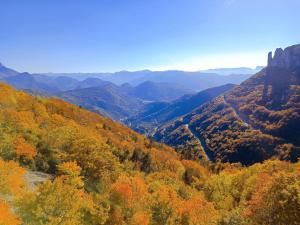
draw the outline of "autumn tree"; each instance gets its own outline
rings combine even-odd
[[[17,210],[25,224],[31,225],[52,225],[57,224],[66,225],[87,224],[84,219],[86,214],[90,214],[94,210],[92,201],[83,190],[80,190],[68,184],[65,184],[63,179],[57,178],[52,182],[48,181],[41,185],[35,193],[29,193],[23,196],[18,202]],[[99,211],[99,213],[103,212],[102,216],[104,220],[102,223],[104,223],[106,217],[104,211]]]
[[[3,225],[20,225],[21,223],[20,219],[14,214],[13,213],[11,207],[4,201],[0,199],[0,224]]]
[[[0,160],[0,194],[4,195],[7,194],[14,194],[16,195],[21,194],[25,186],[24,176],[25,172],[25,169],[21,168],[16,162],[12,161],[10,161],[6,162],[1,159]]]
[[[22,159],[29,160],[33,159],[34,156],[36,156],[37,152],[34,146],[33,146],[27,142],[26,141],[25,139],[21,137],[17,137],[14,142],[15,153],[17,157],[17,158]]]
[[[82,179],[84,178],[81,175],[80,177],[81,170],[80,166],[78,166],[76,162],[66,162],[57,166],[57,173],[63,181],[65,183],[78,188],[82,188],[84,184]]]
[[[268,188],[259,196],[257,196],[261,198],[254,204],[249,206],[253,212],[251,218],[255,224],[272,224],[276,225],[291,224],[300,224],[300,213],[299,215],[300,207],[300,175],[298,170],[298,173],[289,173],[281,172],[275,175],[274,180]]]
[[[212,225],[217,223],[219,215],[217,210],[214,207],[213,203],[208,202],[204,197],[198,194],[198,195],[194,196],[190,199],[185,201],[181,201],[181,202],[177,207],[177,212],[179,216],[179,224],[188,225]]]

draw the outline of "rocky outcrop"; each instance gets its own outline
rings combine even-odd
[[[268,57],[268,65],[266,69],[265,79],[264,84],[264,89],[262,99],[262,103],[265,103],[271,99],[272,99],[272,105],[275,106],[282,105],[282,102],[285,102],[288,95],[289,85],[300,85],[300,44],[295,45],[285,48],[286,49],[277,48],[272,58],[272,52],[269,52]]]
[[[272,53],[271,51],[268,55],[268,67],[275,67],[283,69],[296,69],[300,68],[300,44],[296,45],[295,45],[285,48],[284,50],[281,48],[277,48],[274,54],[274,57],[272,57]]]

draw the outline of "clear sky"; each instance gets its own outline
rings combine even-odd
[[[244,66],[253,67],[266,64],[267,52],[276,48],[300,43],[300,0],[0,0],[0,62],[19,71],[38,72],[103,72],[110,71],[150,69],[154,70],[177,69],[190,71],[218,67],[237,67]]]

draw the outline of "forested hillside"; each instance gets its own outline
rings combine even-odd
[[[60,100],[35,97],[13,89],[5,84],[0,85],[0,224],[9,225],[25,224],[38,225],[115,224],[147,225],[182,224],[199,224],[203,225],[218,224],[299,224],[300,194],[300,163],[269,161],[244,168],[237,164],[223,164],[219,162],[212,164],[181,159],[177,153],[169,147],[149,140],[129,129],[110,120]],[[27,175],[36,170],[52,175],[45,182],[31,186]]]
[[[220,86],[216,87],[207,89],[199,92],[195,94],[185,95],[182,97],[171,102],[155,102],[147,104],[142,108],[138,114],[128,118],[125,120],[125,124],[129,125],[133,129],[146,134],[150,135],[157,127],[162,125],[193,110],[197,108],[201,105],[211,100],[229,90],[233,88],[236,85],[230,84]]]
[[[273,158],[288,160],[295,162],[300,155],[300,60],[300,44],[286,48],[285,50],[277,49],[273,58],[269,53],[269,62],[267,67],[258,73],[230,91],[184,116],[158,129],[154,137],[158,140],[178,148],[186,157],[190,158],[190,156],[198,157],[199,152],[205,152],[208,157],[212,160],[220,159],[224,162],[240,162],[247,165]]]

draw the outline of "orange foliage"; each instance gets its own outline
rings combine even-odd
[[[259,213],[254,210],[263,204],[263,193],[269,188],[272,183],[272,177],[269,176],[271,175],[264,173],[263,173],[258,176],[255,182],[255,191],[251,198],[246,204],[248,206],[244,212],[244,215],[249,217],[253,216],[254,213]]]
[[[183,223],[183,221],[187,222],[188,220],[188,224],[207,225],[211,224],[215,224],[218,218],[218,213],[215,209],[213,205],[213,203],[211,203],[205,200],[201,195],[198,195],[187,201],[182,201],[178,208],[177,209],[178,214],[181,216],[181,220]]]
[[[24,138],[20,137],[19,137],[15,139],[14,144],[16,156],[19,158],[23,156],[27,159],[32,159],[35,155],[36,157],[37,152],[35,148],[30,144],[26,142]]]
[[[112,185],[112,194],[113,198],[120,202],[124,204],[131,204],[133,199],[133,192],[131,187],[128,183],[122,182],[118,183],[116,183]]]
[[[21,223],[21,222],[17,216],[12,213],[12,210],[8,204],[4,201],[0,199],[0,224],[3,225],[20,225]]]
[[[149,215],[145,215],[147,214],[140,212],[138,212],[134,214],[131,222],[132,225],[147,225],[151,222],[150,221]]]
[[[1,159],[0,160],[0,193],[7,194],[13,193],[16,194],[20,194],[25,184],[24,181],[23,177],[25,173],[25,169],[21,168],[17,163],[12,161],[6,162]]]

